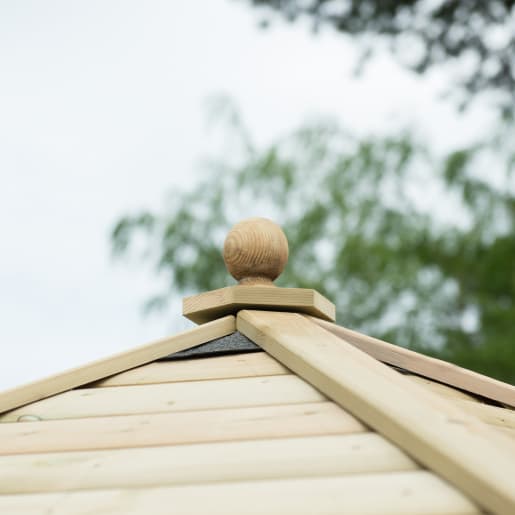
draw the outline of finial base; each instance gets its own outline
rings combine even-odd
[[[282,288],[259,285],[237,285],[212,291],[189,297],[183,298],[183,315],[195,323],[202,324],[230,314],[234,314],[243,309],[250,309],[276,311],[286,311],[307,314],[329,321],[335,321],[335,305],[315,290],[295,288]]]
[[[276,287],[276,286],[271,280],[264,277],[246,277],[242,279],[241,279],[238,284],[240,285],[249,286],[257,286]]]

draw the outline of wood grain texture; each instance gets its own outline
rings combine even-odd
[[[482,421],[490,425],[497,427],[502,427],[508,429],[515,430],[515,412],[512,410],[504,408],[473,401],[456,400],[455,404],[468,413],[475,416]]]
[[[289,438],[268,440],[258,440],[115,450],[7,456],[0,458],[0,494],[9,494],[93,489],[98,488],[138,488],[155,486],[209,482],[329,476],[414,470],[420,467],[396,447],[376,433]]]
[[[273,286],[273,281],[281,274],[288,260],[288,242],[284,233],[278,225],[266,218],[251,218],[242,221],[233,226],[225,239],[223,253],[224,261],[229,272],[240,284]]]
[[[0,424],[0,455],[126,448],[209,442],[337,434],[364,432],[365,428],[360,422],[332,402],[315,403],[230,409],[218,409],[156,414],[106,417]]]
[[[175,336],[163,339],[123,352],[93,362],[77,368],[0,393],[0,413],[19,407],[28,403],[48,397],[82,385],[172,354],[229,334],[235,331],[235,320],[233,316],[228,316],[210,323],[181,333]]]
[[[88,385],[90,387],[101,387],[120,386],[206,380],[266,376],[283,375],[291,373],[288,369],[264,352],[251,353],[174,361],[165,361],[152,363],[129,370]]]
[[[479,514],[479,510],[461,494],[444,482],[425,470],[393,473],[305,479],[218,483],[139,489],[102,490],[9,496],[0,496],[0,512],[8,514],[39,515],[46,513],[54,515],[88,515],[92,514],[113,515],[168,515],[172,513],[192,515],[261,515],[269,513],[285,515],[311,515],[315,514],[334,515],[350,514],[355,515],[465,515]]]
[[[487,404],[476,398],[459,390],[450,387],[419,376],[409,375],[404,375],[408,379],[415,382],[421,386],[447,399],[456,406],[470,414],[475,416],[482,421],[492,426],[515,430],[515,411],[511,409]]]
[[[335,320],[335,306],[330,301],[314,290],[297,288],[281,288],[265,286],[251,286],[238,285],[211,291],[183,299],[183,315],[197,324],[203,324],[229,314],[235,314],[242,309],[256,309],[280,311],[290,311],[303,313],[331,321]]]
[[[477,401],[478,397],[471,394],[447,385],[432,380],[425,377],[403,372],[403,375],[410,380],[431,391],[450,400],[454,400],[458,399],[463,400]]]
[[[511,441],[443,399],[411,382],[400,374],[304,317],[297,314],[248,311],[238,313],[237,329],[261,346],[278,360],[377,431],[389,438],[422,463],[455,485],[488,510],[506,515],[515,513],[515,451]]]
[[[42,420],[62,419],[182,411],[205,409],[246,407],[251,406],[317,402],[326,400],[325,396],[303,380],[293,375],[257,377],[147,385],[72,390],[22,407],[6,413],[0,417],[0,422],[15,422],[22,416],[35,416]]]
[[[383,362],[429,378],[510,406],[515,408],[515,387],[508,384],[460,367],[444,361],[420,354],[402,347],[379,340],[313,317],[312,321],[366,353]]]

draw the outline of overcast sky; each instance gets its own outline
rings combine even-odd
[[[487,128],[491,120],[488,110],[479,107],[462,118],[437,96],[448,79],[445,73],[435,73],[423,80],[401,70],[386,54],[374,60],[360,80],[351,76],[356,54],[352,41],[328,31],[315,38],[305,26],[276,23],[270,31],[258,30],[259,14],[244,2],[222,0],[130,1],[52,1],[0,0],[0,346],[0,389],[14,386],[190,327],[180,316],[180,304],[173,305],[168,316],[143,318],[140,307],[157,283],[143,267],[111,262],[108,234],[117,216],[143,207],[160,206],[168,190],[187,187],[195,180],[198,164],[208,151],[216,152],[206,128],[206,98],[220,94],[229,95],[240,107],[249,128],[261,142],[290,130],[314,115],[334,116],[353,131],[364,133],[411,126],[438,148],[470,141]]]

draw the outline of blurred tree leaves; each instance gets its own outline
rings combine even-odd
[[[494,94],[495,101],[507,115],[513,115],[515,103],[515,0],[460,0],[408,0],[398,1],[372,0],[246,0],[253,5],[262,8],[262,26],[267,27],[272,19],[268,13],[276,11],[289,21],[307,18],[315,30],[327,26],[350,36],[359,43],[362,50],[361,66],[384,42],[405,67],[422,74],[436,65],[458,64],[453,93],[462,107],[479,93],[487,91]]]
[[[224,112],[230,122],[231,152],[224,160],[209,162],[202,180],[189,192],[174,192],[166,203],[166,210],[125,216],[116,223],[112,235],[113,251],[118,255],[126,255],[135,247],[163,279],[164,290],[149,302],[148,308],[164,307],[168,298],[222,287],[232,283],[225,269],[221,255],[224,237],[232,224],[248,216],[266,216],[282,224],[290,243],[290,261],[278,285],[315,288],[336,303],[340,324],[439,357],[515,384],[515,203],[511,139],[502,138],[437,156],[419,144],[409,133],[394,137],[358,139],[331,122],[317,122],[304,127],[270,145],[258,149],[234,110]]]

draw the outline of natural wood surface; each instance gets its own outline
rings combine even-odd
[[[484,422],[493,426],[507,428],[514,430],[515,428],[515,412],[512,410],[473,401],[464,401],[456,400],[455,404],[468,413],[475,416]]]
[[[8,494],[104,488],[137,488],[156,486],[207,482],[344,475],[412,470],[419,469],[418,465],[382,437],[373,433],[209,443],[203,444],[96,451],[5,456],[0,459],[0,494]]]
[[[304,317],[297,314],[248,311],[238,313],[237,329],[254,341],[286,366],[373,428],[390,439],[419,461],[451,482],[489,511],[507,515],[515,513],[515,451],[510,440],[441,398],[411,382],[400,374]]]
[[[382,362],[402,368],[406,370],[490,399],[510,406],[515,408],[515,386],[510,385],[441,360],[414,352],[402,347],[391,344],[313,317],[312,321]]]
[[[155,362],[126,371],[88,385],[90,387],[101,387],[120,386],[188,381],[206,380],[279,375],[292,373],[273,358],[264,352],[251,353],[172,361]]]
[[[6,413],[0,417],[0,422],[15,422],[22,416],[35,416],[43,420],[166,412],[221,408],[232,408],[252,406],[315,402],[327,399],[310,385],[294,375],[282,375],[280,376],[254,377],[206,381],[198,381],[148,385],[79,389],[60,394]]]
[[[88,515],[92,514],[113,515],[168,515],[172,513],[194,515],[261,515],[265,514],[298,515],[318,514],[331,515],[351,514],[356,515],[470,515],[479,513],[478,509],[462,495],[443,481],[426,471],[404,472],[336,477],[201,484],[168,487],[136,489],[102,490],[10,496],[0,496],[0,512],[8,514],[39,515],[43,513],[55,515]]]
[[[450,387],[419,376],[411,375],[404,375],[410,380],[415,382],[421,386],[428,389],[445,398],[461,409],[490,425],[507,429],[513,429],[515,434],[515,411],[511,409],[487,404],[476,398],[470,395]]]
[[[425,377],[407,373],[402,373],[405,377],[423,387],[451,400],[457,400],[455,399],[476,401],[478,398],[471,394],[463,391],[427,378]]]
[[[332,402],[225,409],[217,409],[155,414],[121,416],[0,424],[0,455],[125,448],[222,441],[354,433],[365,431],[365,427],[357,420]]]
[[[288,260],[288,242],[284,233],[280,227],[269,219],[261,218],[251,218],[240,222],[233,226],[225,239],[223,255],[227,269],[232,276],[242,284],[253,285],[257,284],[269,286],[273,286],[273,281],[281,274]]]
[[[235,314],[242,309],[256,309],[280,311],[290,311],[308,314],[327,320],[334,321],[335,317],[335,305],[313,289],[283,288],[253,285],[255,286],[236,285],[187,297],[183,299],[183,315],[195,323],[202,324],[229,314]]]
[[[152,361],[166,356],[172,353],[187,349],[234,332],[235,328],[235,320],[233,316],[228,316],[208,324],[180,333],[175,336],[163,339],[123,352],[93,362],[77,368],[0,393],[0,413],[16,408],[21,406],[111,375]]]

